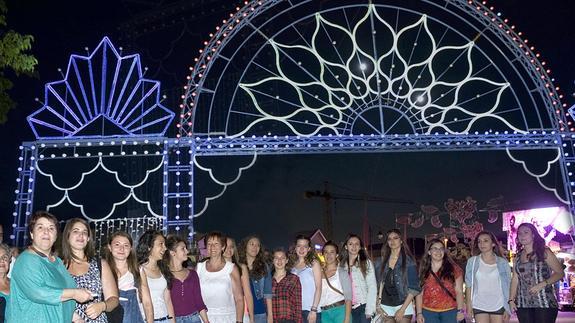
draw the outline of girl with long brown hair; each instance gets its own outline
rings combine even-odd
[[[119,305],[118,290],[111,270],[107,262],[96,258],[91,231],[88,224],[85,220],[78,218],[74,218],[67,221],[66,225],[63,232],[60,254],[64,264],[69,272],[75,280],[78,287],[89,289],[95,298],[91,301],[86,303],[77,303],[75,312],[86,323],[92,323],[108,322],[105,312],[110,312]]]
[[[384,315],[384,322],[410,322],[414,313],[412,301],[421,291],[417,271],[416,263],[408,247],[401,238],[401,232],[396,229],[391,229],[386,234],[386,243],[383,244],[382,251],[382,265],[380,273],[380,305],[376,310]]]
[[[352,321],[355,323],[368,323],[375,312],[377,289],[374,264],[369,258],[362,241],[360,237],[354,234],[349,234],[344,242],[340,257],[340,261],[339,265],[348,273],[351,279],[352,283],[353,296],[352,301]]]
[[[307,237],[303,235],[298,235],[295,240],[295,245],[290,253],[290,261],[294,264],[291,270],[292,273],[297,275],[300,280],[301,285],[302,305],[302,317],[304,323],[310,323],[321,322],[321,317],[319,305],[321,294],[322,283],[321,285],[322,276],[320,263],[314,250],[311,245],[311,240]]]
[[[140,309],[141,302],[144,312],[145,322],[150,323],[154,322],[152,303],[148,286],[147,280],[142,280],[138,266],[135,250],[134,249],[132,237],[124,231],[119,231],[112,234],[108,239],[108,243],[105,249],[104,257],[109,265],[119,290],[120,305],[123,309],[123,323],[138,323],[143,322],[142,313]]]
[[[422,293],[418,294],[416,298],[417,318],[417,323],[450,322],[458,322],[464,319],[463,274],[462,270],[451,258],[448,251],[442,241],[438,239],[433,239],[428,242],[422,261],[420,271],[420,284],[422,288]]]

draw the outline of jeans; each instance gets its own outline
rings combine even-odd
[[[366,319],[365,310],[366,305],[364,304],[363,304],[358,307],[354,309],[353,308],[351,312],[352,322],[355,323],[368,323],[372,320],[367,318]]]
[[[308,323],[308,321],[307,319],[310,312],[311,311],[303,310],[302,313],[303,323]],[[316,318],[316,323],[321,323],[321,313],[317,313]]]
[[[123,323],[144,323],[143,317],[139,307],[139,303],[137,297],[137,290],[132,289],[130,290],[119,290],[120,304],[122,307],[124,312],[123,315]]]
[[[254,322],[251,323],[267,323],[267,314],[265,313],[261,313],[263,314],[254,314]]]
[[[198,312],[197,312],[184,316],[177,316],[176,319],[176,323],[201,323],[201,321],[200,316]]]
[[[520,323],[555,323],[558,313],[558,308],[517,308],[517,318]]]
[[[422,312],[424,318],[426,323],[452,323],[457,322],[457,309],[450,310],[441,312],[436,312],[423,309]]]

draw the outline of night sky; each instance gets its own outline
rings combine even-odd
[[[271,246],[286,244],[296,231],[315,229],[322,225],[323,203],[322,199],[304,199],[305,190],[322,190],[326,180],[334,193],[409,199],[415,202],[414,206],[370,202],[366,208],[372,232],[393,228],[395,215],[418,211],[420,204],[440,206],[449,198],[460,199],[470,196],[477,200],[481,210],[489,199],[504,196],[504,210],[560,205],[553,195],[543,189],[502,151],[495,152],[411,153],[263,156],[259,157],[257,163],[194,223],[197,231],[222,230],[238,238],[256,232]],[[11,225],[19,142],[35,139],[24,118],[42,105],[33,98],[43,98],[43,83],[62,79],[58,68],[66,69],[69,54],[86,54],[85,47],[94,48],[103,36],[109,36],[116,47],[124,46],[124,53],[140,52],[144,66],[149,67],[146,77],[162,81],[163,93],[167,95],[164,105],[176,111],[190,65],[217,22],[234,10],[236,1],[201,1],[185,29],[176,19],[168,19],[162,30],[148,30],[150,37],[131,42],[128,25],[132,19],[161,6],[172,6],[180,3],[173,1],[149,1],[149,6],[141,5],[147,1],[54,1],[8,0],[8,26],[21,33],[35,36],[32,52],[38,59],[38,78],[16,78],[12,96],[19,106],[10,113],[8,122],[0,127],[2,150],[0,157],[0,214],[5,227]],[[501,0],[489,2],[516,26],[539,52],[552,70],[555,82],[565,96],[564,102],[571,106],[575,101],[571,94],[575,91],[575,26],[572,22],[575,2],[560,0],[538,1]],[[349,232],[361,233],[363,209],[363,202],[338,200],[334,206],[335,239],[341,239]],[[420,230],[408,229],[408,236],[418,236],[435,231],[427,223]],[[500,220],[490,227],[496,231],[501,225]],[[175,121],[168,134],[175,136]],[[204,183],[198,183],[195,189],[200,189]],[[6,228],[5,239],[10,234]]]

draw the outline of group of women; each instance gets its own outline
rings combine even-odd
[[[469,259],[464,272],[451,258],[442,241],[435,239],[428,242],[419,266],[398,230],[393,229],[387,232],[381,255],[375,263],[371,261],[359,236],[350,234],[341,246],[330,241],[323,246],[321,262],[308,237],[297,236],[290,251],[278,249],[267,255],[258,236],[248,236],[237,247],[234,240],[218,232],[206,234],[207,258],[194,268],[188,266],[187,240],[153,230],[146,231],[135,246],[129,234],[119,231],[110,236],[102,259],[95,256],[93,239],[88,223],[79,217],[67,221],[56,256],[53,252],[58,233],[58,220],[48,212],[36,212],[30,219],[28,227],[31,244],[18,258],[8,280],[7,275],[10,262],[10,248],[0,244],[0,297],[6,300],[6,322],[119,322],[128,323],[179,322],[230,323],[237,322],[274,323],[333,322],[410,322],[415,317],[418,323],[457,322],[468,316],[478,322],[504,322],[515,311],[520,322],[554,322],[557,315],[557,303],[552,285],[563,277],[562,266],[531,223],[523,223],[518,227],[517,250],[512,272],[508,263],[499,252],[498,242],[492,233],[484,231],[478,234],[474,241],[475,256]]]

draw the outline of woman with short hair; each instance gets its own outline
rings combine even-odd
[[[44,211],[37,211],[31,217],[28,224],[28,232],[31,243],[28,249],[22,252],[14,266],[10,286],[10,299],[7,310],[7,322],[72,322],[76,302],[85,303],[93,298],[90,291],[84,288],[77,288],[76,283],[64,266],[62,261],[52,253],[52,248],[57,238],[58,230],[58,220],[51,214]]]
[[[241,281],[239,269],[231,262],[227,262],[223,256],[226,246],[226,238],[222,232],[211,232],[204,237],[205,243],[207,249],[209,258],[204,262],[198,263],[197,268],[203,300],[208,309],[208,318],[211,323],[223,323],[242,322],[244,313],[244,301]]]

